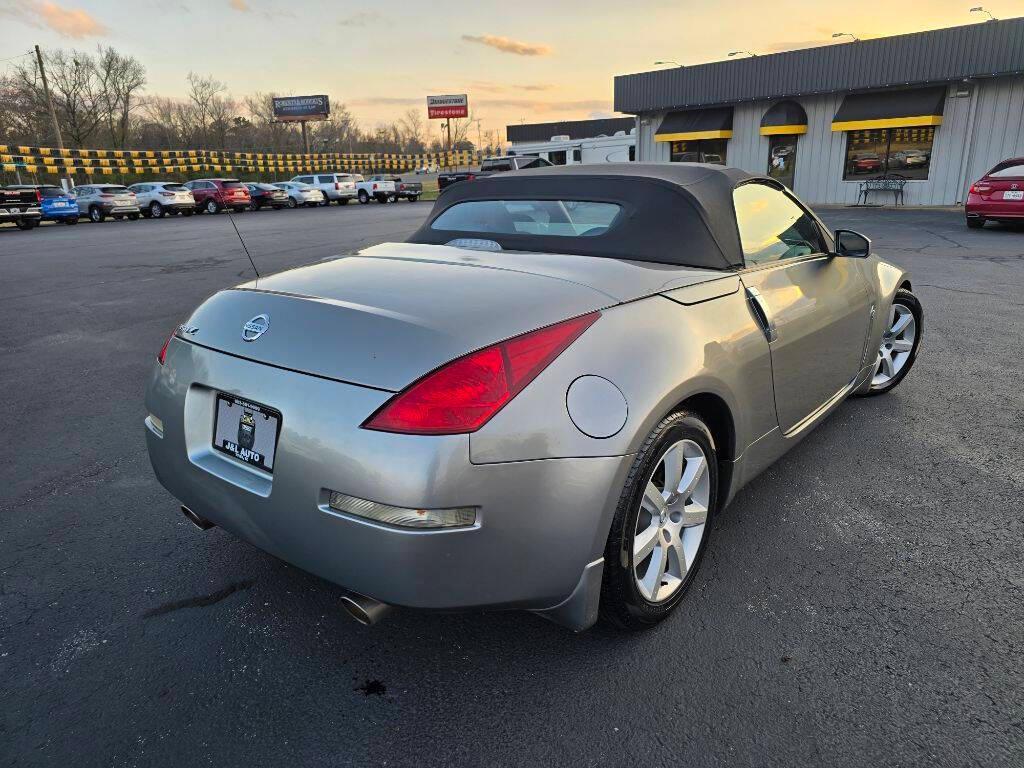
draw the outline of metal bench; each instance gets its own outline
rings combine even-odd
[[[860,182],[858,196],[858,205],[866,205],[869,192],[891,192],[894,196],[894,204],[898,206],[904,203],[903,193],[907,178],[898,174],[888,174]]]

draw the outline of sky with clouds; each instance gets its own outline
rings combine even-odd
[[[980,14],[967,12],[977,0],[841,0],[732,0],[728,3],[699,3],[694,0],[502,0],[419,0],[375,4],[339,0],[0,0],[0,60],[27,50],[32,46],[89,49],[101,43],[138,57],[148,69],[149,92],[181,97],[189,69],[225,81],[234,95],[272,91],[295,95],[326,93],[345,102],[364,128],[397,118],[410,106],[425,110],[425,95],[468,92],[472,108],[485,130],[510,124],[612,115],[613,75],[652,69],[655,59],[694,64],[723,59],[730,50],[745,49],[758,54],[831,43],[832,32],[848,32],[866,38],[983,21]],[[986,7],[1001,19],[1024,14],[1024,0],[992,0]]]

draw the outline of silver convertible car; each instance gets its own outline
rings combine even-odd
[[[448,188],[411,239],[266,277],[212,295],[173,333],[161,351],[146,395],[148,448],[156,475],[200,529],[216,525],[285,560],[344,587],[341,601],[358,620],[372,624],[394,606],[431,610],[524,609],[580,631],[602,616],[623,628],[643,628],[662,620],[680,604],[709,544],[710,520],[754,477],[791,448],[851,395],[879,395],[896,387],[912,367],[922,338],[922,311],[906,272],[870,253],[870,241],[851,231],[832,232],[777,181],[706,164],[633,164],[547,168],[490,177]]]

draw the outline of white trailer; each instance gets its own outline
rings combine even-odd
[[[628,132],[618,131],[613,135],[579,139],[571,139],[568,135],[553,136],[549,141],[513,143],[509,154],[539,156],[556,165],[589,164],[619,162],[630,162],[635,160],[635,128]]]

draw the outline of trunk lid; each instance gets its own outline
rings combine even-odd
[[[542,254],[493,253],[435,245],[387,244],[352,255],[266,277],[214,295],[196,310],[186,325],[196,330],[183,338],[213,349],[287,369],[396,392],[440,365],[473,350],[540,327],[646,295],[725,277],[725,273],[599,258]],[[251,342],[243,338],[243,325],[261,315],[267,316],[267,330]]]

